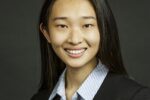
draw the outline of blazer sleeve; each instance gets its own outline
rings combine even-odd
[[[143,87],[143,88],[140,89],[136,92],[131,100],[150,100],[150,89],[148,88]]]

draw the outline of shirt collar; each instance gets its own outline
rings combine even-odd
[[[87,78],[82,84],[78,90],[77,91],[78,94],[85,100],[93,100],[93,99],[100,87],[103,82],[104,78],[105,78],[108,72],[108,69],[99,61],[98,65],[97,66]]]
[[[81,98],[83,98],[85,100],[92,100],[96,94],[98,90],[103,82],[103,81],[106,76],[108,72],[108,70],[106,66],[102,64],[100,60],[99,61],[99,62],[97,66],[96,68],[95,66],[95,68],[87,78],[82,84],[77,91],[77,94],[81,96]],[[51,96],[50,96],[49,100],[52,100],[56,95],[57,94],[63,98],[63,100],[66,100],[65,91],[65,78],[66,68],[63,73],[61,75],[58,82],[57,83],[53,91],[52,92]]]
[[[56,95],[57,94],[63,98],[63,100],[66,100],[65,93],[65,75],[66,69],[65,69],[59,78],[59,79],[51,94],[49,100],[52,100]]]

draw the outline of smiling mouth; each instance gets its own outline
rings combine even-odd
[[[83,48],[81,49],[65,49],[66,53],[71,57],[74,58],[78,58],[82,56],[86,50],[88,48]]]

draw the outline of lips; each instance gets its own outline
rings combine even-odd
[[[82,56],[86,50],[86,48],[81,48],[79,49],[65,49],[66,53],[71,57],[74,58],[78,58]]]

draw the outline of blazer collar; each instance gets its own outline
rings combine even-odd
[[[95,94],[94,100],[100,100],[98,99],[107,100],[116,100],[116,97],[118,93],[117,89],[116,89],[118,84],[116,83],[118,83],[117,80],[117,78],[118,80],[120,76],[124,76],[123,75],[119,75],[109,72],[103,82],[96,95]]]
[[[98,91],[93,100],[101,100],[99,99],[104,100],[116,100],[117,95],[120,94],[117,92],[119,92],[118,90],[120,78],[123,78],[121,77],[125,75],[120,75],[109,72],[108,73],[101,86]],[[41,98],[44,98],[41,100],[48,100],[50,93],[49,91],[45,92],[42,92]],[[58,95],[52,100],[60,100],[60,97]],[[37,99],[40,100],[42,99]]]

